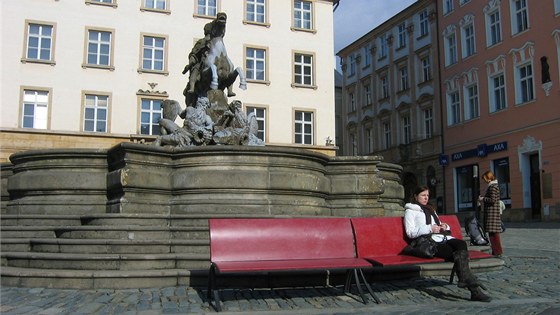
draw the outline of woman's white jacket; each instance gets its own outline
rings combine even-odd
[[[432,215],[431,224],[426,224],[426,220],[425,215],[420,206],[421,205],[410,203],[405,204],[405,209],[404,222],[406,235],[411,239],[417,238],[422,235],[431,234],[432,232],[432,225],[436,225],[436,221],[434,215]],[[444,240],[444,236],[439,234],[435,234],[431,236],[436,242],[440,242]],[[448,239],[453,238],[450,236],[445,237]]]

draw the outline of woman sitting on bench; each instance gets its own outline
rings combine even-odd
[[[492,299],[481,291],[482,286],[476,277],[471,271],[469,265],[469,256],[466,242],[449,236],[445,238],[441,235],[433,235],[432,239],[438,242],[436,256],[455,263],[454,267],[459,278],[458,287],[463,288],[468,288],[471,293],[471,301],[479,301],[488,302]],[[447,224],[440,222],[435,210],[432,206],[428,204],[429,196],[429,188],[425,186],[416,188],[410,202],[405,205],[405,209],[404,222],[406,234],[410,239],[414,239],[420,236],[435,233],[442,233],[450,228]]]

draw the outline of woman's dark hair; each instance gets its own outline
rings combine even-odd
[[[429,187],[427,186],[419,186],[414,189],[413,193],[410,197],[410,202],[415,204],[419,204],[418,203],[416,199],[416,196],[420,194],[421,192],[425,191],[429,191]]]

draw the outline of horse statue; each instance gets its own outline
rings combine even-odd
[[[240,81],[239,87],[244,91],[247,87],[244,71],[241,67],[235,67],[231,60],[229,59],[223,39],[225,34],[227,15],[221,11],[212,22],[206,24],[204,28],[205,37],[198,41],[189,55],[189,63],[183,71],[183,74],[190,70],[189,82],[183,93],[187,106],[195,106],[198,96],[205,96],[209,90],[223,90],[227,88],[228,92],[227,96],[236,96],[233,92],[232,86],[239,75]]]

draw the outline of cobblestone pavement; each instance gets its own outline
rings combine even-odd
[[[372,301],[364,306],[356,295],[342,293],[338,287],[323,287],[299,289],[252,290],[248,289],[225,290],[222,297],[225,309],[221,314],[340,314],[370,314],[374,313],[395,314],[492,314],[560,314],[560,223],[512,223],[502,236],[505,266],[502,270],[478,274],[479,278],[488,288],[487,293],[494,299],[489,303],[468,301],[469,291],[447,284],[447,277],[435,277],[420,279],[378,282],[374,284],[374,290],[383,303],[377,305]],[[64,314],[200,314],[216,313],[214,309],[208,306],[205,288],[181,287],[123,290],[66,290],[56,289],[0,287],[0,314],[35,314],[39,315]]]

